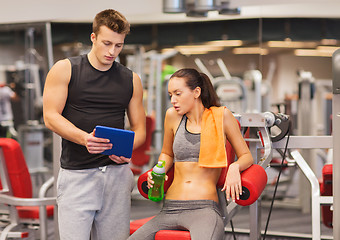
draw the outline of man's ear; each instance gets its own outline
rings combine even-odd
[[[90,39],[92,43],[96,40],[96,34],[92,32],[90,36]]]

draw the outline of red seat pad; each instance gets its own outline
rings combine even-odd
[[[20,218],[31,219],[39,219],[39,207],[37,206],[17,206],[18,214]],[[52,205],[48,205],[47,207],[46,205],[47,217],[52,217],[54,212],[54,206]]]
[[[136,165],[131,164],[130,168],[134,176],[135,175],[140,175],[142,171],[142,168],[138,166],[134,166]]]
[[[326,166],[325,164],[322,170],[322,183],[323,187],[322,188],[321,195],[326,196],[332,196],[332,181],[333,169],[333,165],[331,164],[327,164]]]
[[[191,240],[190,233],[189,231],[181,230],[161,230],[157,232],[155,236],[155,240]]]
[[[13,139],[7,138],[0,138],[0,145],[3,151],[4,156],[7,168],[9,178],[12,191],[13,191],[13,196],[17,197],[26,198],[32,198],[32,186],[31,177],[29,173],[21,147],[19,143]],[[2,189],[1,180],[0,182],[0,189]]]
[[[333,165],[334,164],[328,164],[324,165],[324,166],[322,170],[322,174],[325,175],[332,176],[333,168],[332,169]]]
[[[264,168],[259,165],[255,164],[253,164],[253,165],[241,173],[241,179],[243,191],[246,190],[240,198],[239,200],[235,200],[237,204],[243,206],[247,206],[252,204],[259,198],[263,191],[267,183],[267,175],[264,169]]]

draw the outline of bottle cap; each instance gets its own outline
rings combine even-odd
[[[158,174],[162,174],[165,173],[165,167],[164,169],[165,161],[163,160],[159,160],[161,161],[158,161],[157,165],[154,166],[153,171]]]

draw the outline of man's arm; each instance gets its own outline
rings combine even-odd
[[[129,119],[130,127],[131,125],[131,130],[135,132],[134,149],[138,148],[138,147],[144,143],[146,136],[146,119],[145,112],[143,104],[143,89],[142,85],[141,80],[137,74],[133,72],[133,95],[128,106],[127,113]]]
[[[48,74],[46,79],[43,96],[43,111],[45,126],[63,138],[78,144],[86,146],[90,153],[99,153],[112,147],[111,144],[106,143],[110,140],[93,137],[95,133],[88,133],[78,128],[68,120],[62,116],[62,112],[65,106],[68,94],[68,87],[71,75],[71,64],[69,60],[65,59],[57,62],[51,69]]]

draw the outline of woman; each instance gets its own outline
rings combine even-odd
[[[167,110],[164,126],[164,138],[162,151],[158,160],[166,160],[165,168],[167,172],[174,165],[174,178],[172,184],[167,192],[161,212],[135,232],[129,239],[153,239],[157,231],[167,229],[189,229],[192,240],[224,239],[224,226],[218,202],[216,186],[222,167],[227,166],[226,156],[222,157],[222,163],[208,165],[218,157],[215,153],[222,148],[211,149],[217,146],[208,145],[215,144],[216,136],[220,134],[222,138],[222,147],[225,154],[225,140],[229,141],[233,147],[238,158],[236,162],[230,164],[223,189],[226,193],[227,201],[231,197],[234,202],[242,192],[240,172],[251,166],[253,162],[252,156],[240,132],[238,123],[231,112],[224,107],[220,107],[218,99],[210,80],[206,75],[193,69],[181,69],[174,73],[169,80],[168,89],[173,107]],[[218,121],[218,117],[208,120],[212,109],[221,112],[221,130],[207,136],[206,132],[214,131],[210,123]],[[153,184],[151,174],[148,174],[148,188]],[[202,158],[205,153],[205,159]]]

